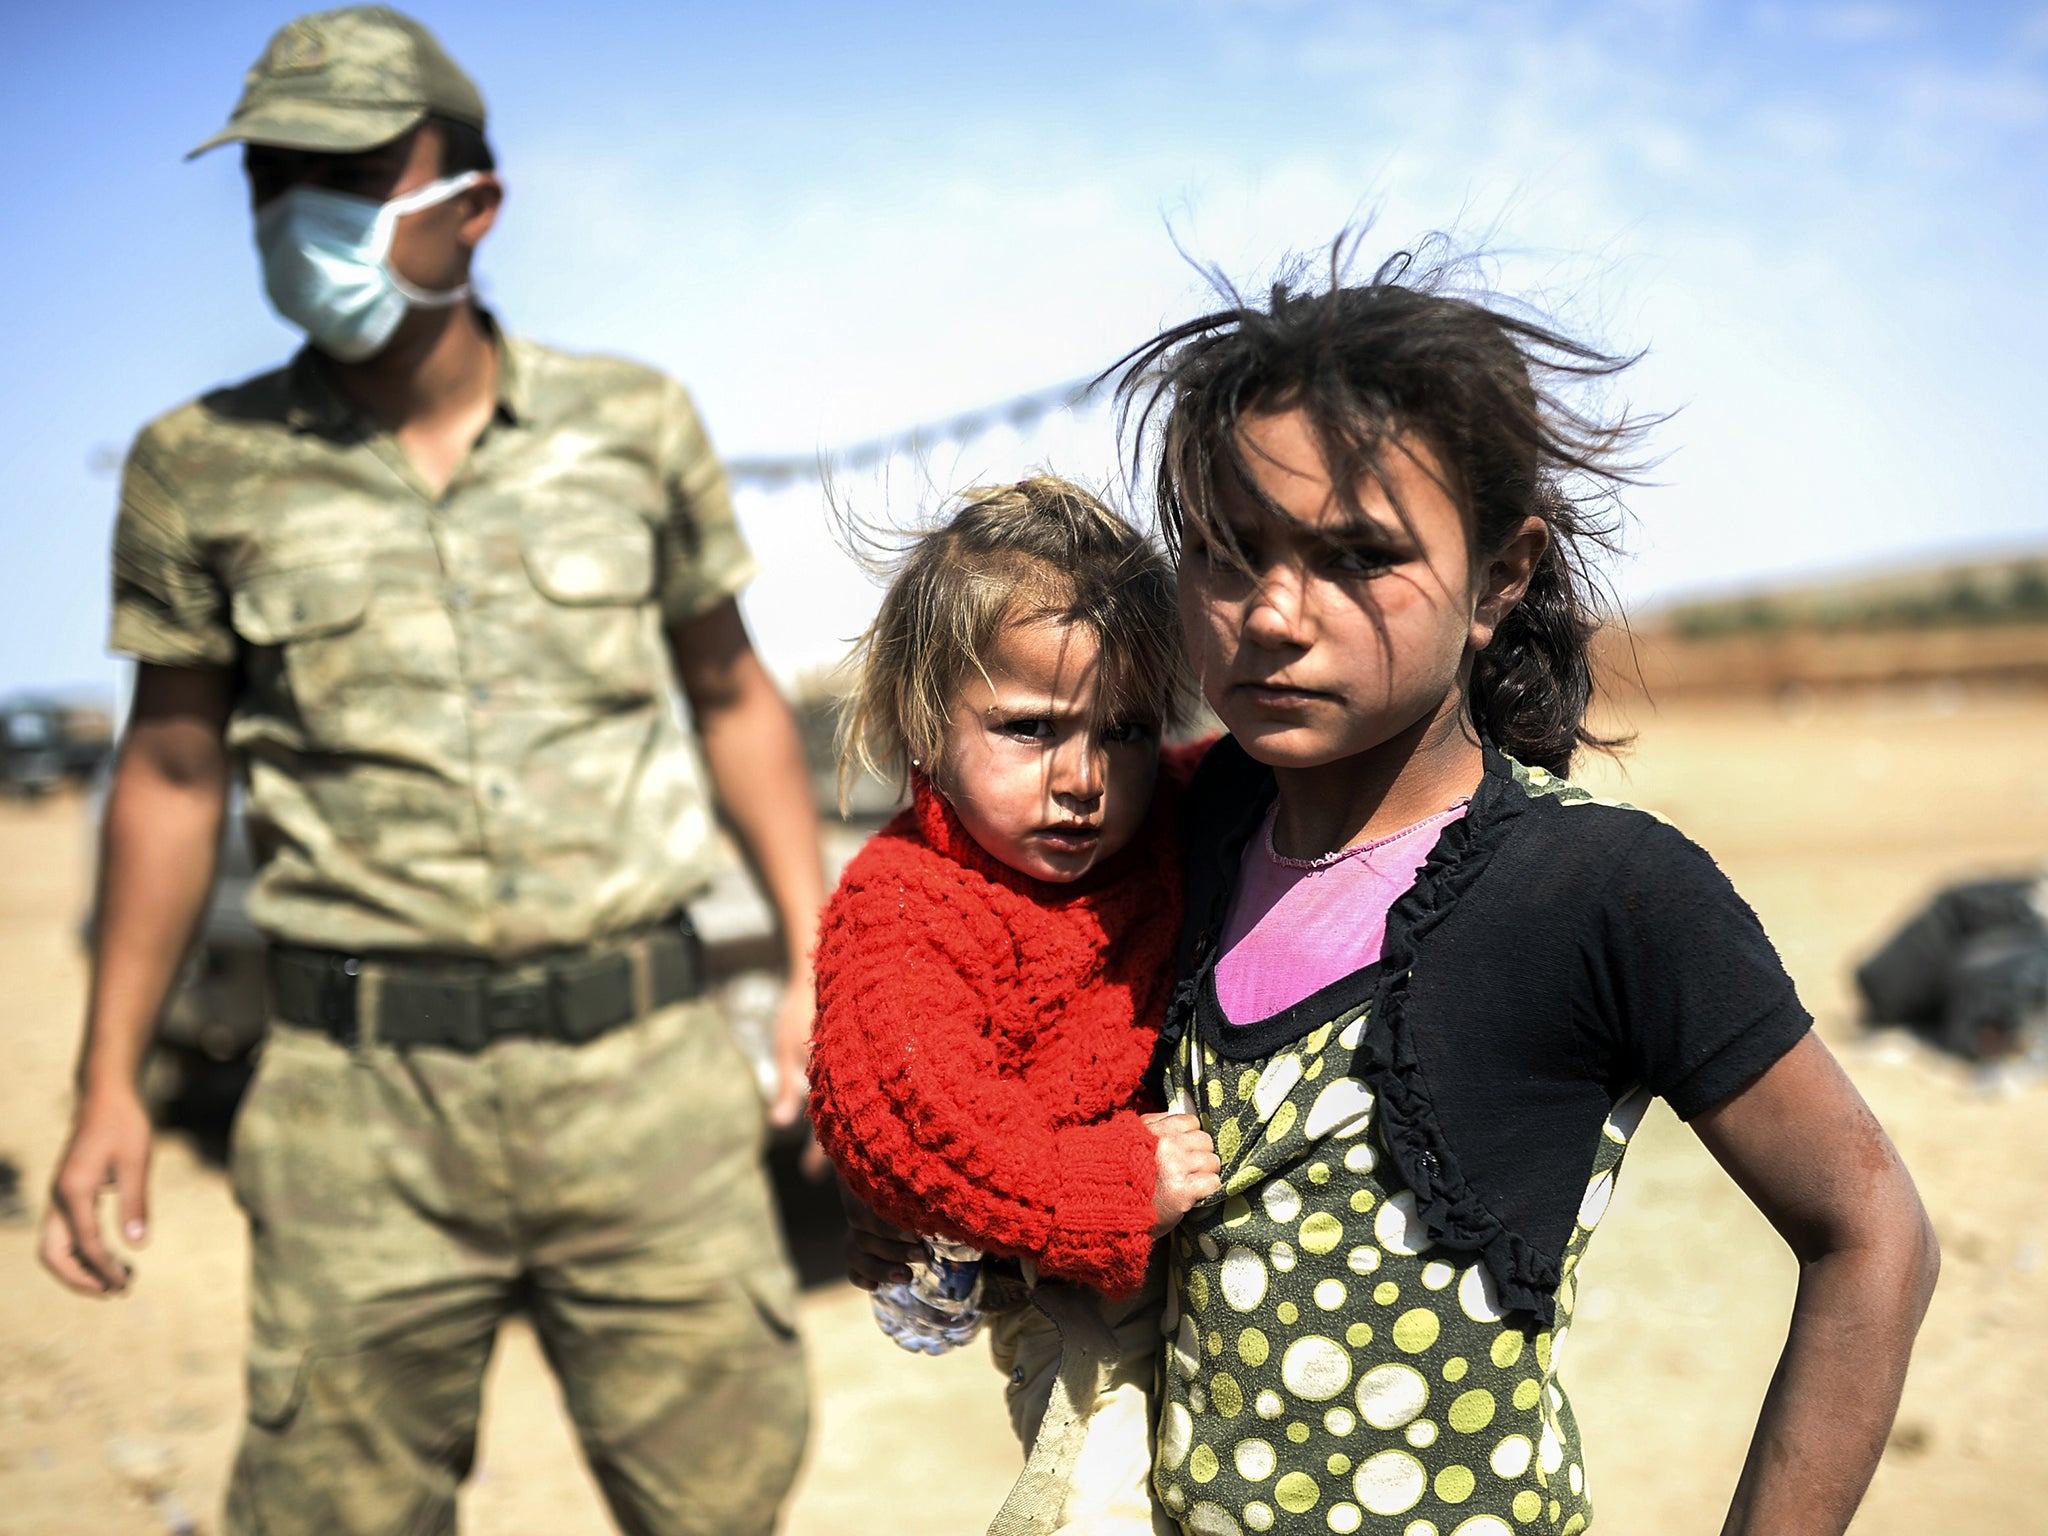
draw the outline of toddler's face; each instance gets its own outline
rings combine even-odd
[[[972,674],[956,694],[949,715],[945,759],[933,779],[979,847],[1012,869],[1042,880],[1062,883],[1077,879],[1124,847],[1145,820],[1156,778],[1159,742],[1154,722],[1097,719],[1099,644],[1086,629],[1041,622],[1006,626],[985,659],[987,677]]]

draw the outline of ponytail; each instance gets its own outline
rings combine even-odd
[[[1565,777],[1579,746],[1611,751],[1619,741],[1592,734],[1584,720],[1595,692],[1590,647],[1601,626],[1565,544],[1553,535],[1519,604],[1500,622],[1490,644],[1475,657],[1467,700],[1473,721],[1485,737],[1515,759]]]

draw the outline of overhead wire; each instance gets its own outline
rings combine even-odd
[[[1054,412],[1076,408],[1107,387],[1099,377],[1091,376],[1043,388],[996,403],[834,449],[822,449],[810,455],[751,456],[728,459],[725,467],[732,482],[773,490],[808,477],[821,480],[837,472],[866,472],[897,456],[968,442],[1002,425],[1024,432]]]

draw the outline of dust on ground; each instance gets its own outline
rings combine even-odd
[[[1642,740],[1621,771],[1597,764],[1580,776],[1606,793],[1661,811],[1716,855],[1762,916],[1834,1047],[1905,1153],[1944,1240],[1945,1266],[1888,1453],[1854,1529],[1862,1535],[2039,1528],[2048,1499],[2038,1459],[2048,1420],[2048,1084],[1984,1077],[1894,1035],[1864,1036],[1855,1028],[1847,967],[1938,884],[1963,873],[2022,869],[2048,861],[2048,693],[1928,690],[1795,702],[1691,702],[1634,718]],[[130,1296],[96,1303],[64,1294],[34,1266],[34,1222],[0,1213],[0,1532],[126,1536],[213,1530],[239,1418],[244,1235],[220,1174],[174,1138],[156,1156],[152,1237]],[[1565,1370],[1586,1439],[1603,1532],[1716,1532],[1788,1319],[1795,1274],[1783,1244],[1661,1105],[1646,1122],[1587,1265]],[[993,1373],[979,1348],[932,1360],[901,1354],[875,1332],[859,1294],[828,1284],[803,1300],[818,1402],[814,1445],[784,1528],[793,1536],[955,1536],[984,1528],[1019,1464]],[[0,809],[0,1156],[19,1163],[29,1206],[38,1208],[64,1125],[84,978],[75,932],[85,876],[86,830],[78,801]],[[609,1529],[529,1332],[506,1328],[487,1384],[484,1446],[462,1519],[479,1536],[598,1536]]]

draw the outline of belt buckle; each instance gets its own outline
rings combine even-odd
[[[359,1031],[359,985],[361,961],[355,956],[329,955],[316,988],[314,1004],[320,1026],[342,1045],[355,1045]]]
[[[494,984],[486,990],[484,1013],[484,1032],[489,1039],[515,1037],[542,1038],[547,1034],[551,1010],[548,980],[539,978]]]
[[[634,963],[628,951],[618,950],[590,955],[552,968],[549,977],[556,1037],[568,1044],[581,1045],[638,1016],[634,982]]]

